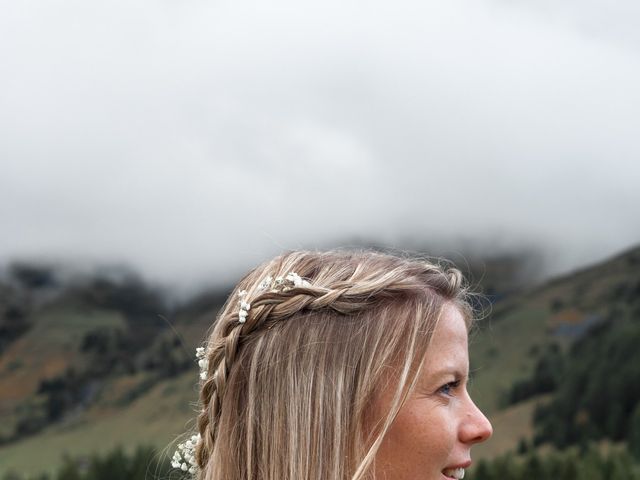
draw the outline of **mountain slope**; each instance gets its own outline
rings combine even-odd
[[[640,297],[640,248],[635,248],[607,261],[553,280],[535,289],[515,296],[497,306],[490,317],[482,321],[470,344],[473,382],[470,389],[479,406],[497,419],[503,418],[501,411],[506,408],[514,384],[531,377],[541,358],[547,358],[554,345],[564,353],[578,340],[605,322],[621,323],[633,318],[640,319],[640,310],[637,306],[637,301]],[[520,438],[533,438],[533,429],[529,420],[524,428],[496,430],[494,434],[494,443],[516,445]],[[534,408],[529,408],[529,414],[533,414]]]

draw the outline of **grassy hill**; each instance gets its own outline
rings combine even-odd
[[[1,282],[5,292],[13,293],[0,298],[0,309],[4,301],[4,312],[10,310],[9,304],[19,296],[25,325],[0,351],[0,476],[9,469],[29,475],[57,468],[65,454],[76,456],[108,452],[118,445],[132,449],[141,444],[163,448],[176,436],[185,431],[185,424],[192,415],[191,406],[196,399],[197,376],[193,353],[213,319],[225,293],[214,291],[195,298],[186,305],[172,308],[162,301],[160,292],[134,278],[113,279],[99,276],[79,279],[63,285],[47,285],[44,293],[41,288],[26,288],[13,278],[6,278]]]
[[[470,344],[473,380],[470,390],[480,407],[490,415],[496,426],[493,441],[479,449],[480,454],[504,451],[499,445],[515,447],[522,438],[532,441],[534,434],[531,418],[538,403],[547,401],[550,395],[541,395],[523,404],[508,406],[509,395],[515,383],[531,377],[543,356],[548,358],[551,347],[555,346],[565,353],[578,341],[599,325],[609,322],[616,326],[632,321],[640,321],[638,302],[640,298],[640,248],[636,248],[607,261],[550,281],[534,289],[520,293],[495,306],[492,315],[481,322]]]

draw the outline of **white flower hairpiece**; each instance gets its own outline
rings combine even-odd
[[[266,290],[274,292],[280,291],[287,291],[293,288],[308,287],[312,286],[309,282],[303,279],[295,272],[291,272],[284,277],[280,276],[273,279],[273,277],[269,275],[262,280],[258,286],[258,291],[264,291]],[[245,323],[251,306],[245,299],[247,295],[247,290],[242,290],[238,292],[239,302],[238,320],[241,324]]]
[[[237,294],[240,299],[238,302],[240,307],[239,312],[239,323],[245,323],[248,312],[250,309],[250,304],[244,300],[247,294],[247,290],[242,290]]]
[[[201,438],[200,434],[194,434],[190,439],[183,443],[178,445],[177,449],[174,453],[171,463],[172,467],[187,472],[191,474],[195,474],[197,470],[197,463],[195,457],[195,449]]]
[[[258,290],[262,291],[270,288],[273,282],[273,278],[270,276],[266,276],[261,282],[258,287]]]
[[[197,347],[196,350],[196,357],[198,361],[198,364],[200,368],[200,377],[203,381],[206,379],[208,370],[209,362],[207,355],[206,349],[203,347]]]
[[[259,290],[265,290],[276,291],[281,290],[286,291],[292,288],[310,287],[311,285],[309,282],[303,279],[295,272],[292,272],[283,277],[279,276],[274,279],[270,276],[265,277],[259,285]]]
[[[293,272],[291,272],[286,276],[286,280],[294,284],[292,285],[297,288],[304,287],[306,288],[311,286],[311,284],[307,281],[301,278],[297,273]]]

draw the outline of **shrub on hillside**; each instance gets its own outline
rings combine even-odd
[[[575,343],[566,359],[566,372],[551,403],[538,408],[534,415],[538,443],[548,441],[561,448],[587,440],[597,440],[605,438],[615,441],[630,439],[632,414],[640,403],[640,350],[636,347],[640,334],[640,323],[621,318],[615,321],[610,320],[599,325]]]

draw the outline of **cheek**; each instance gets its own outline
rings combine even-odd
[[[451,420],[447,406],[437,405],[425,400],[409,405],[405,405],[392,425],[382,444],[377,457],[388,472],[395,472],[396,478],[419,479],[433,477],[425,475],[435,475],[445,466],[455,444],[456,434],[454,424]]]
[[[456,438],[456,432],[455,423],[451,417],[448,406],[438,405],[430,405],[422,408],[412,409],[407,412],[407,417],[405,420],[406,430],[410,432],[410,436],[409,441],[421,449],[421,455],[439,459],[444,455],[446,456],[453,448]]]

